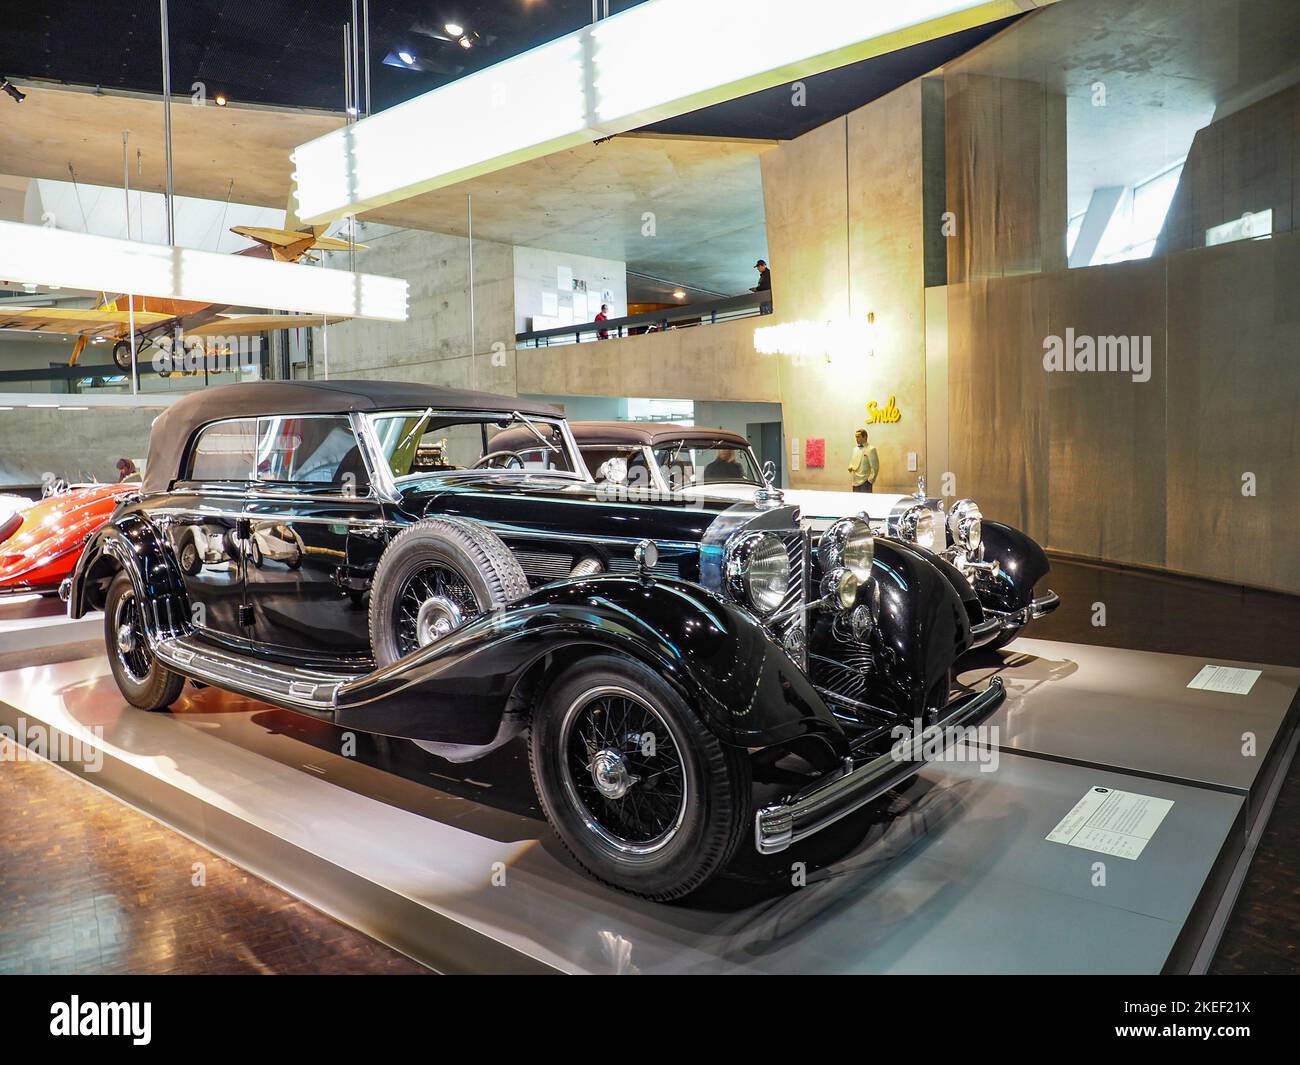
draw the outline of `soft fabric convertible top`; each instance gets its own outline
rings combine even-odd
[[[143,480],[144,494],[166,492],[178,476],[187,445],[196,429],[211,422],[240,417],[339,413],[428,408],[450,411],[520,412],[529,416],[558,417],[561,411],[549,405],[491,393],[441,388],[414,383],[341,380],[337,381],[252,382],[201,389],[175,402],[154,421],[150,436],[149,457]]]

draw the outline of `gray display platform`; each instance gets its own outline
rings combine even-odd
[[[0,654],[32,651],[84,641],[102,638],[103,614],[95,612],[75,621],[68,618],[66,604],[54,597],[34,595],[0,597]]]
[[[0,672],[0,722],[16,729],[38,723],[87,743],[103,765],[67,767],[334,916],[440,971],[661,972],[1160,972],[1202,968],[1216,913],[1228,905],[1253,824],[1268,806],[1268,783],[1287,759],[1300,670],[1267,666],[1248,696],[1187,690],[1202,660],[1026,640],[962,675],[967,682],[999,669],[1012,695],[996,718],[996,759],[983,767],[960,745],[901,790],[780,856],[745,855],[732,878],[682,906],[655,905],[603,887],[576,869],[535,811],[523,751],[503,748],[490,764],[453,765],[402,741],[359,737],[355,756],[340,754],[347,735],[329,726],[211,689],[188,690],[171,713],[145,714],[124,705],[101,658]],[[1045,840],[1089,788],[1117,788],[1174,803],[1138,859],[1130,860]],[[1248,729],[1258,734],[1257,756],[1234,763],[1228,741]]]

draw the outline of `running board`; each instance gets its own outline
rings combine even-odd
[[[356,675],[331,673],[265,662],[221,650],[190,636],[181,636],[155,642],[153,650],[158,660],[169,669],[193,679],[287,708],[318,714],[333,720],[337,692],[344,683],[356,679]]]

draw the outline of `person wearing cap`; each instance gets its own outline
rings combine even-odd
[[[754,266],[759,272],[759,283],[749,291],[756,293],[771,293],[771,272],[765,260],[759,259]],[[772,310],[771,300],[761,303],[760,308],[760,314],[769,314]]]

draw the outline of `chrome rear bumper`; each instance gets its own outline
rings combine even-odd
[[[902,759],[892,750],[837,777],[821,780],[781,802],[760,808],[755,817],[755,846],[761,854],[779,853],[794,843],[823,829],[870,802],[916,773],[925,764],[924,760]],[[994,676],[984,690],[955,700],[945,708],[945,714],[933,723],[940,730],[975,725],[987,718],[1004,700],[1005,691],[1002,679]],[[927,747],[918,736],[909,747],[913,754]]]

